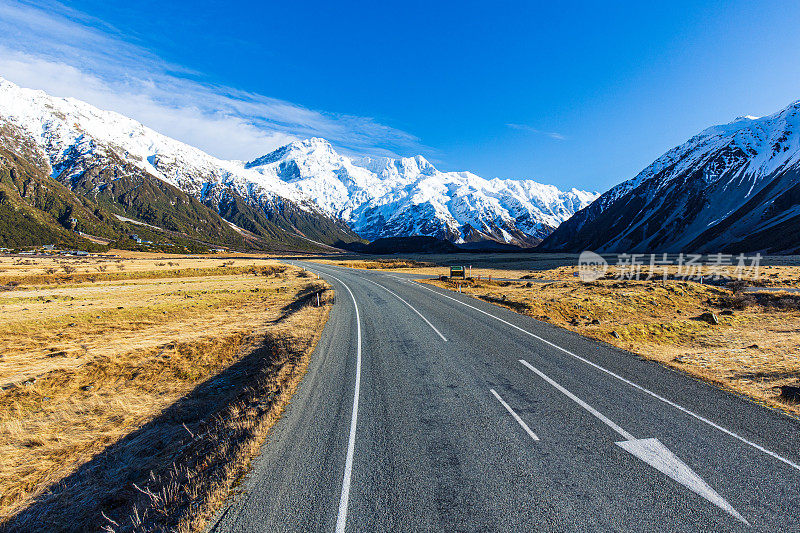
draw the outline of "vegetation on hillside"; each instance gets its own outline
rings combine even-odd
[[[331,249],[326,245],[340,240],[355,241],[359,238],[342,222],[277,201],[272,205],[257,207],[234,195],[226,194],[221,205],[205,204],[196,198],[124,161],[111,150],[101,156],[81,157],[52,170],[40,148],[14,126],[0,123],[0,247],[15,249],[53,244],[60,248],[87,250],[107,250],[106,243],[117,249],[170,252],[205,252],[214,247],[241,250],[300,251],[318,252]],[[246,230],[234,229],[228,221]]]

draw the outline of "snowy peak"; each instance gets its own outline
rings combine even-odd
[[[597,194],[576,190],[561,192],[556,187],[527,180],[487,180],[469,172],[441,172],[421,155],[405,158],[373,157],[350,158],[337,153],[330,144],[320,138],[292,143],[245,165],[249,169],[291,184],[329,214],[347,221],[355,231],[367,239],[416,235],[433,236],[458,242],[469,240],[492,240],[526,246],[534,245],[567,218],[596,198]]]
[[[384,179],[393,179],[405,176],[433,175],[439,171],[426,159],[421,154],[413,157],[396,159],[385,157],[364,157],[352,160],[352,164],[366,169],[373,173],[378,175]]]
[[[333,159],[338,156],[329,142],[321,138],[312,138],[304,140],[295,141],[279,148],[270,153],[265,155],[245,164],[245,168],[251,168],[271,164],[282,161],[301,159],[306,159],[322,161],[328,159]]]
[[[112,192],[136,182],[163,182],[194,198],[230,222],[260,236],[292,242],[323,240],[329,244],[341,239],[354,240],[356,235],[341,221],[332,219],[296,188],[278,178],[247,169],[242,162],[218,159],[196,148],[158,133],[133,120],[114,112],[104,111],[74,99],[49,96],[44,92],[21,88],[0,78],[0,125],[20,134],[37,149],[37,155],[48,165],[52,178],[89,197],[105,194],[123,211],[131,208],[131,200]],[[150,209],[140,203],[141,211],[153,214],[162,209],[179,209],[179,201],[172,199]],[[162,183],[140,189],[165,190]],[[171,220],[154,222],[170,225]]]
[[[754,183],[778,170],[797,166],[800,161],[800,100],[778,112],[764,117],[742,116],[728,123],[709,127],[679,146],[672,149],[659,158],[635,177],[614,187],[600,198],[601,203],[607,204],[644,184],[654,193],[667,186],[676,178],[684,175],[692,169],[704,169],[703,178],[707,183],[713,183],[724,174],[734,171],[749,175]]]
[[[21,88],[0,77],[0,120],[6,120],[25,131],[47,154],[55,175],[68,166],[78,172],[83,168],[75,163],[114,155],[129,164],[172,185],[199,197],[202,191],[223,187],[232,187],[244,195],[266,196],[273,200],[279,197],[306,207],[309,200],[279,180],[248,171],[238,162],[218,159],[196,148],[161,134],[133,120],[117,113],[98,109],[79,100],[49,96],[45,92]]]

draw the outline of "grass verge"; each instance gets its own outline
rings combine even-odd
[[[192,531],[200,529],[244,471],[299,383],[329,311],[332,295],[325,284],[296,269],[277,266],[267,276],[248,272],[215,271],[202,276],[190,275],[61,285],[54,299],[51,286],[29,287],[3,293],[0,304],[4,312],[0,321],[0,383],[5,383],[0,393],[0,530],[17,531]],[[37,320],[48,326],[34,331]],[[81,315],[75,308],[88,307]]]

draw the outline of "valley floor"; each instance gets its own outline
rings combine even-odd
[[[0,530],[46,531],[53,524],[71,524],[79,531],[107,526],[115,530],[158,524],[169,530],[196,530],[243,472],[299,382],[328,313],[333,295],[326,284],[300,269],[257,258],[241,258],[145,256],[132,257],[0,257],[0,491]]]

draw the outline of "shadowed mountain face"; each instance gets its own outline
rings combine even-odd
[[[0,128],[0,247],[19,248],[42,244],[55,244],[67,248],[93,249],[97,245],[79,236],[75,229],[113,242],[123,234],[126,228],[112,214],[92,200],[75,194],[67,187],[51,178],[47,161],[36,145],[16,128],[4,123]]]
[[[727,124],[709,128],[682,145],[669,151],[634,178],[613,188],[563,224],[541,244],[541,249],[570,251],[591,250],[614,252],[740,252],[797,253],[800,248],[800,101],[777,113],[763,118],[744,117]]]
[[[242,163],[218,160],[201,151],[157,133],[132,120],[115,113],[103,111],[73,99],[54,98],[42,92],[23,89],[0,78],[0,171],[5,178],[0,204],[17,213],[14,220],[27,217],[31,220],[18,227],[39,228],[35,231],[26,231],[27,238],[11,224],[3,224],[0,241],[10,246],[55,243],[84,247],[86,241],[76,236],[72,229],[113,241],[131,232],[130,223],[119,224],[119,216],[148,224],[180,240],[238,248],[324,251],[331,242],[360,240],[344,222],[323,212],[302,194],[277,179],[269,179],[245,169]],[[142,225],[133,227],[139,232],[150,232]]]

